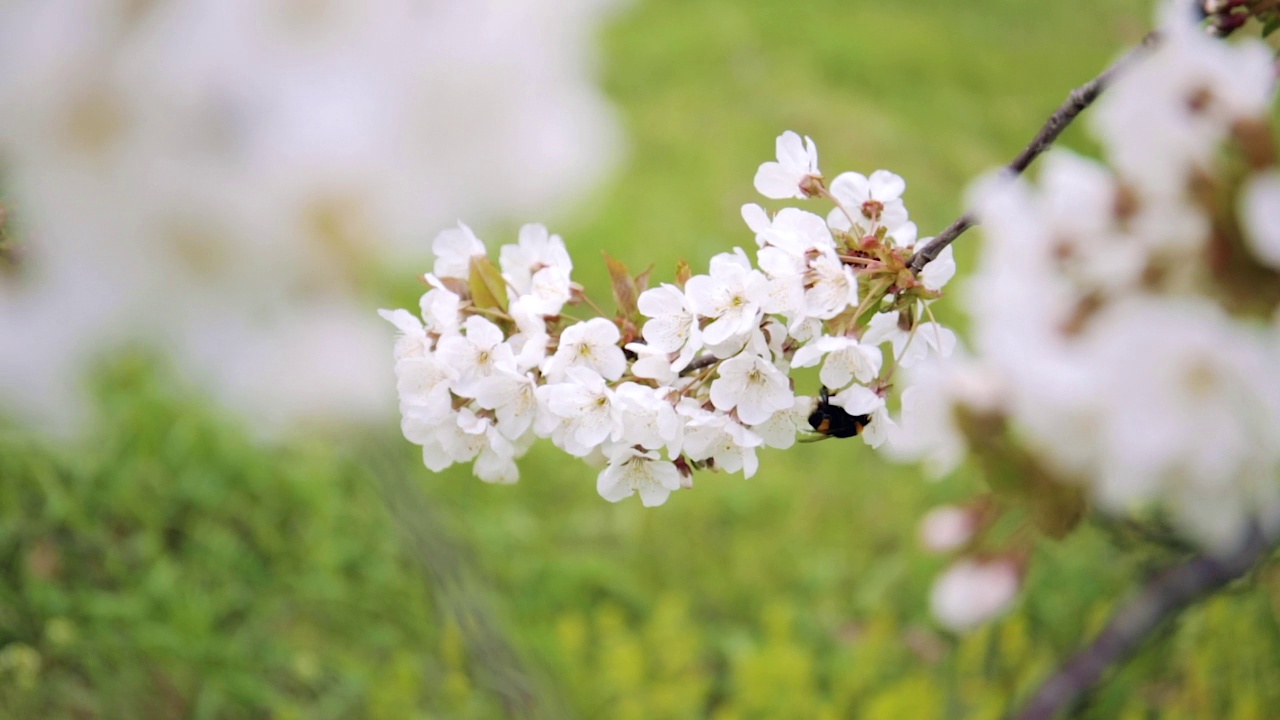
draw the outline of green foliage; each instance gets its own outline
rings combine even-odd
[[[389,425],[376,445],[338,448],[323,439],[265,448],[147,363],[124,362],[102,376],[99,432],[90,442],[55,449],[0,431],[0,718],[488,718],[509,715],[598,718],[996,718],[1104,623],[1109,610],[1159,558],[1131,551],[1088,523],[1062,542],[1037,544],[1024,598],[1011,616],[963,639],[933,628],[926,612],[930,580],[946,563],[916,547],[915,525],[930,505],[968,496],[984,482],[973,467],[937,485],[882,462],[856,441],[830,441],[762,454],[761,473],[751,480],[705,473],[658,510],[600,501],[590,469],[540,445],[521,464],[523,480],[513,488],[483,485],[463,467],[433,476]],[[624,171],[569,223],[552,224],[579,258],[596,258],[601,247],[633,268],[656,264],[655,284],[685,255],[697,269],[713,254],[750,241],[737,210],[753,198],[750,179],[782,128],[814,136],[826,171],[892,169],[909,179],[908,202],[926,235],[955,217],[967,179],[1010,158],[1069,89],[1090,77],[1146,27],[1147,1],[1030,3],[1023,0],[775,3],[722,0],[646,0],[625,9],[605,38],[605,86],[620,106],[633,150]],[[1280,706],[1280,572],[1274,567],[1186,615],[1100,691],[1082,716],[1092,718],[1267,718]],[[594,290],[610,283],[604,264],[586,261],[574,273]],[[414,306],[413,268],[400,268],[402,306]],[[958,242],[962,271],[973,244]]]
[[[264,717],[346,718],[369,710],[369,717],[413,718],[401,708],[466,708],[466,692],[428,698],[430,686],[445,687],[463,668],[459,662],[436,649],[449,638],[439,627],[425,583],[404,554],[368,475],[320,445],[271,450],[255,447],[232,425],[165,388],[144,365],[125,364],[106,376],[100,435],[75,453],[51,451],[7,434],[0,447],[0,718]]]

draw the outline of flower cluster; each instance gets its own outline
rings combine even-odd
[[[1259,42],[1228,44],[1203,32],[1184,3],[1173,3],[1162,12],[1160,47],[1119,79],[1094,109],[1093,124],[1109,162],[1105,164],[1057,150],[1046,157],[1038,185],[992,180],[976,192],[987,241],[967,298],[973,321],[973,357],[921,369],[904,395],[900,449],[928,458],[939,472],[955,465],[968,449],[983,459],[998,447],[1019,472],[1012,494],[1023,496],[1044,528],[1063,530],[1084,510],[1071,494],[1085,493],[1103,511],[1166,522],[1212,551],[1229,551],[1253,529],[1280,531],[1280,175],[1268,113],[1275,87],[1272,53]],[[1052,498],[1057,510],[1043,506],[1038,498]]]
[[[676,488],[689,487],[695,468],[755,474],[758,447],[789,448],[810,417],[814,400],[795,394],[790,369],[817,366],[831,406],[873,447],[885,442],[893,426],[886,405],[894,369],[952,350],[955,334],[930,319],[929,305],[956,269],[949,253],[937,259],[918,277],[907,267],[917,236],[902,199],[905,182],[888,171],[840,174],[827,188],[819,171],[813,142],[788,131],[777,139],[777,160],[762,164],[754,182],[761,194],[774,199],[823,197],[834,206],[827,218],[792,206],[771,214],[755,203],[744,207],[743,216],[757,243],[754,262],[741,247],[712,257],[708,274],[692,275],[683,267],[674,282],[648,288],[648,272],[634,278],[617,261],[609,261],[618,313],[613,317],[580,317],[581,308],[599,309],[571,279],[572,263],[563,241],[539,225],[525,225],[516,244],[501,247],[495,266],[482,243],[465,224],[440,234],[434,242],[435,263],[418,317],[406,310],[381,311],[401,331],[395,353],[403,433],[422,448],[425,465],[432,470],[474,460],[473,473],[489,482],[514,482],[518,476],[515,460],[540,436],[571,455],[604,464],[596,489],[613,502],[637,493],[645,505],[661,505]]]

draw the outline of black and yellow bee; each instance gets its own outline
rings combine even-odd
[[[818,401],[808,418],[808,422],[815,432],[825,437],[844,438],[857,436],[871,421],[871,417],[867,415],[851,415],[842,408],[830,403],[828,389],[823,387]]]

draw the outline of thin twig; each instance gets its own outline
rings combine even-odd
[[[1050,720],[1077,703],[1095,686],[1107,671],[1117,666],[1138,650],[1159,626],[1195,602],[1245,575],[1276,548],[1278,537],[1269,537],[1255,527],[1240,548],[1226,556],[1199,555],[1157,576],[1138,595],[1120,608],[1097,637],[1068,661],[1044,682],[1015,718],[1019,720]]]
[[[1082,111],[1091,105],[1125,68],[1158,45],[1160,36],[1154,31],[1147,34],[1141,42],[1091,81],[1071,91],[1066,99],[1047,120],[1033,139],[1005,169],[1004,174],[1010,178],[1020,176],[1033,161],[1047,150]],[[910,268],[917,273],[946,247],[966,231],[978,223],[978,218],[972,209],[964,213],[941,233],[923,246],[911,259]]]

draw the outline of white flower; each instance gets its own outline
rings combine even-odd
[[[508,311],[516,325],[518,332],[508,340],[516,357],[516,365],[520,372],[540,367],[546,359],[550,336],[546,331],[546,322],[536,301],[530,296],[519,296],[510,304]]]
[[[926,289],[933,291],[940,291],[954,276],[957,269],[954,257],[953,247],[949,244],[931,261],[925,265],[920,274],[920,278]]]
[[[430,344],[426,337],[422,322],[406,310],[401,309],[393,310],[379,309],[378,314],[396,327],[399,331],[394,350],[394,356],[397,361],[410,357],[420,357],[424,355]]]
[[[545,362],[542,371],[550,382],[560,382],[570,368],[578,367],[589,368],[611,382],[619,379],[627,367],[626,359],[618,343],[621,336],[616,324],[604,318],[593,318],[565,328],[560,337],[560,343],[554,355]]]
[[[825,387],[837,390],[846,386],[855,378],[862,383],[868,383],[879,374],[882,366],[883,356],[878,346],[862,343],[851,337],[820,336],[797,350],[792,360],[793,367],[812,367],[825,355],[826,359],[819,376],[822,383]]]
[[[1217,550],[1230,549],[1243,535],[1252,516],[1277,503],[1280,487],[1274,481],[1280,462],[1280,384],[1274,379],[1275,349],[1250,329],[1237,326],[1226,313],[1208,300],[1134,299],[1114,305],[1098,317],[1083,340],[1078,362],[1085,367],[1095,383],[1090,405],[1095,411],[1097,466],[1090,475],[1099,504],[1114,511],[1127,511],[1139,502],[1158,500],[1170,505],[1181,526],[1203,544]]]
[[[683,421],[667,397],[672,388],[653,388],[635,383],[627,382],[619,385],[615,390],[615,400],[621,410],[624,429],[619,441],[628,446],[639,446],[649,450],[657,450],[666,447],[679,451]]]
[[[805,287],[807,264],[803,255],[793,254],[789,251],[773,246],[765,246],[758,251],[757,260],[760,268],[768,278],[768,292],[761,309],[767,313],[781,315],[786,318],[789,325],[798,325],[806,320]]]
[[[878,313],[872,318],[862,339],[863,343],[872,346],[878,346],[885,342],[890,342],[895,357],[901,367],[911,367],[929,355],[930,350],[940,357],[949,357],[955,348],[956,340],[954,332],[935,322],[916,323],[915,327],[908,330],[900,327],[900,312]]]
[[[622,412],[615,399],[613,391],[609,389],[600,375],[589,368],[574,366],[565,371],[566,382],[541,386],[535,390],[539,404],[546,411],[538,420],[537,430],[541,435],[551,434],[553,442],[572,455],[582,457],[607,440],[618,440],[624,432]]]
[[[938,478],[954,470],[964,458],[968,443],[958,424],[957,410],[962,409],[979,414],[1003,413],[1003,386],[999,375],[987,366],[957,358],[946,361],[935,359],[921,363],[906,372],[906,387],[901,396],[901,427],[891,437],[886,450],[891,457],[904,460],[923,460],[927,475]]]
[[[830,191],[843,207],[831,210],[827,221],[832,228],[849,232],[854,225],[845,213],[846,209],[864,233],[870,234],[880,227],[884,227],[891,233],[908,221],[908,214],[901,197],[906,187],[905,182],[900,176],[885,170],[876,170],[869,178],[854,172],[841,173],[831,184]]]
[[[1280,269],[1280,172],[1273,169],[1252,176],[1246,182],[1241,192],[1239,214],[1249,247],[1259,261],[1275,269]]]
[[[427,331],[441,337],[458,334],[463,320],[461,312],[461,297],[440,285],[424,293],[420,300],[420,309]],[[428,275],[428,282],[439,283],[438,278]]]
[[[884,398],[869,388],[855,384],[830,398],[830,403],[842,408],[851,416],[868,416],[869,422],[861,431],[859,435],[870,447],[878,447],[885,442],[896,427],[888,414]]]
[[[601,497],[611,502],[617,502],[638,492],[645,507],[661,506],[673,491],[680,489],[681,485],[679,471],[672,462],[661,460],[657,452],[646,452],[622,445],[610,455],[609,464],[598,476],[597,489]]]
[[[474,457],[473,474],[484,482],[510,484],[518,481],[518,469],[514,461],[516,447],[499,432],[490,420],[472,413],[467,407],[459,411],[458,425],[464,434],[453,450],[457,462],[462,462]]]
[[[805,396],[796,396],[792,407],[775,412],[766,422],[750,426],[750,430],[761,437],[764,445],[779,449],[787,449],[795,444],[797,433],[803,429],[808,429],[808,418],[813,408],[813,398]]]
[[[759,168],[754,179],[755,189],[766,197],[775,199],[804,198],[810,196],[804,187],[810,177],[820,178],[816,147],[811,139],[806,137],[802,141],[799,135],[792,131],[786,131],[776,139],[776,149],[777,161],[764,162]]]
[[[531,305],[540,315],[551,316],[558,315],[572,297],[572,287],[569,276],[557,267],[545,267],[537,271],[532,277],[529,294],[519,296]]]
[[[512,304],[520,303],[524,311],[542,316],[556,316],[572,296],[571,276],[572,262],[559,235],[549,235],[547,229],[539,224],[529,224],[521,227],[518,244],[503,246],[500,250],[500,265],[504,277],[518,295]]]
[[[456,278],[466,280],[470,277],[470,264],[473,257],[483,257],[486,253],[484,244],[476,237],[471,228],[459,221],[457,228],[446,229],[437,235],[432,244],[432,251],[436,258],[432,273],[440,278]]]
[[[755,448],[764,443],[761,437],[723,414],[709,412],[687,402],[683,402],[677,409],[680,414],[688,418],[684,433],[683,452],[692,460],[698,461],[710,459],[716,466],[729,472],[743,471],[745,478],[751,478],[759,468]]]
[[[497,419],[497,430],[509,439],[514,440],[522,436],[530,427],[537,417],[538,405],[535,392],[536,386],[532,373],[521,374],[507,369],[499,368],[495,373],[478,381],[475,387],[475,400],[480,407],[494,411]]]
[[[437,355],[428,354],[418,357],[408,357],[396,363],[397,387],[402,412],[407,413],[411,411],[430,422],[435,422],[447,415],[451,408],[450,386],[458,379],[458,372],[453,366],[441,361]]]
[[[562,279],[567,286],[573,267],[572,261],[560,236],[550,234],[545,226],[538,224],[526,224],[519,231],[518,244],[503,246],[499,252],[499,262],[503,275],[520,294],[531,293],[536,284],[536,274],[544,269],[554,268],[557,282]]]
[[[698,327],[694,309],[687,296],[674,285],[664,284],[659,287],[646,290],[638,297],[638,308],[647,319],[641,331],[647,344],[655,351],[681,354],[672,369],[677,372],[682,369],[702,347],[701,332]]]
[[[477,415],[470,408],[464,407],[449,417],[447,421],[430,428],[430,432],[410,439],[422,445],[424,462],[428,468],[438,473],[452,464],[477,460],[472,472],[485,482],[512,483],[518,479],[518,471],[514,462],[515,447],[497,431],[488,419]],[[406,421],[412,419],[406,415]]]
[[[734,253],[720,253],[710,260],[710,275],[700,275],[690,278],[685,289],[689,301],[700,316],[713,319],[703,330],[703,340],[708,345],[717,345],[743,338],[759,324],[763,304],[768,300],[769,281],[763,274],[753,269],[741,248],[735,248]]]
[[[904,249],[914,247],[918,238],[918,227],[915,222],[908,221],[895,228],[886,232],[886,239],[890,241],[890,245],[896,247]]]
[[[479,380],[494,374],[501,369],[514,372],[516,368],[514,352],[506,342],[501,329],[489,320],[479,316],[471,316],[465,323],[465,336],[460,335],[443,338],[439,343],[437,355],[442,362],[458,370],[458,378],[452,387],[456,393],[468,397],[473,397]]]
[[[672,359],[675,354],[658,351],[643,343],[629,343],[624,348],[636,354],[637,358],[631,365],[631,371],[634,377],[654,380],[660,385],[668,386],[677,384],[679,377],[679,373],[673,369]]]
[[[938,553],[950,552],[963,546],[972,538],[976,529],[974,513],[967,509],[951,505],[944,505],[931,509],[922,520],[920,527],[920,538],[923,545],[927,550]]]
[[[1274,82],[1273,53],[1265,43],[1256,40],[1228,43],[1208,36],[1195,18],[1189,2],[1165,2],[1161,12],[1161,43],[1151,54],[1121,75],[1091,111],[1093,125],[1108,151],[1109,160],[1145,195],[1181,198],[1194,170],[1211,168],[1221,143],[1237,120],[1248,118],[1266,118]]]
[[[1017,568],[1010,561],[1000,560],[981,561],[964,559],[954,564],[935,580],[931,595],[931,609],[934,616],[945,627],[958,632],[968,631],[1007,611],[1015,598],[1021,583]]]
[[[828,250],[813,257],[810,261],[806,281],[805,302],[807,315],[821,319],[831,319],[858,303],[858,288],[857,279],[851,268],[840,261],[833,251]]]
[[[724,412],[736,410],[737,415],[744,424],[751,425],[763,423],[776,412],[791,407],[794,403],[789,378],[764,357],[745,352],[719,364],[718,377],[711,385],[710,397],[716,408]]]
[[[796,257],[802,257],[810,250],[828,251],[836,248],[827,224],[820,216],[794,208],[783,208],[774,218],[770,225],[757,232],[757,242],[760,247],[775,247],[783,250]]]

